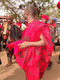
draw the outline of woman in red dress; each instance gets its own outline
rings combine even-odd
[[[27,6],[24,12],[24,15],[28,22],[28,26],[24,31],[22,37],[20,41],[15,41],[17,42],[12,43],[13,45],[10,44],[10,46],[8,45],[7,47],[11,49],[13,46],[14,50],[14,54],[16,57],[16,61],[23,70],[24,68],[24,70],[26,74],[27,80],[38,80],[42,78],[46,68],[48,66],[50,59],[51,54],[52,56],[53,49],[53,45],[51,39],[50,33],[48,27],[49,26],[44,24],[44,23],[37,20],[35,18],[36,13],[35,13],[36,11],[34,6],[30,5],[28,6]]]

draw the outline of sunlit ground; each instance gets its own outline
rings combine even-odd
[[[0,56],[2,60],[2,65],[0,67],[0,80],[26,80],[24,71],[22,70],[21,69],[18,65],[17,62],[16,64],[14,60],[13,63],[10,67],[6,68],[8,67],[5,67],[7,63],[7,61],[6,52],[4,51],[2,52],[0,52]],[[60,48],[58,45],[56,48],[56,53],[53,53],[52,58],[51,56],[52,63],[53,61],[53,65],[51,69],[52,70],[47,70],[46,69],[45,74],[42,80],[60,80],[60,64],[57,64],[58,58],[58,56],[60,52]]]

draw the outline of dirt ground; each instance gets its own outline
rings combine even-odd
[[[0,80],[26,80],[25,74],[23,70],[19,67],[17,63],[13,60],[13,64],[11,66],[7,67],[6,68],[7,60],[6,51],[5,50],[1,52],[0,53],[0,57],[2,61],[2,65],[0,65]],[[60,48],[58,45],[56,48],[56,52],[54,53],[53,54],[51,58],[52,62],[53,62],[53,66],[52,66],[51,70],[46,70],[44,76],[42,80],[60,80],[60,64],[57,64],[58,58],[59,53],[60,55]]]

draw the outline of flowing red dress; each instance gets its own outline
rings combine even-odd
[[[28,25],[28,26],[23,33],[23,35],[20,41],[19,41],[12,43],[12,46],[11,43],[9,47],[9,45],[7,46],[9,49],[14,48],[14,54],[16,57],[16,61],[22,69],[24,69],[25,72],[27,77],[27,80],[38,80],[42,78],[46,68],[48,66],[50,59],[51,56],[53,51],[53,44],[51,39],[50,32],[48,25],[46,25],[43,23],[37,20],[35,20],[29,24]],[[35,42],[40,40],[40,35],[43,34],[44,42],[45,42],[45,46],[38,47],[34,46],[32,46],[22,49],[22,50],[18,48],[20,47],[16,46],[20,43],[24,42],[22,41]]]

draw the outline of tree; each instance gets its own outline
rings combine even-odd
[[[2,5],[0,6],[4,6],[7,11],[9,12],[9,11],[16,17],[17,15],[20,19],[20,16],[21,12],[19,11],[24,10],[25,6],[29,4],[34,4],[35,8],[36,7],[37,12],[38,16],[37,14],[38,18],[41,14],[47,13],[46,12],[49,8],[53,7],[53,4],[54,0],[28,0],[30,1],[26,0],[28,1],[22,0],[1,0]],[[17,5],[18,5],[18,6],[17,7]]]
[[[49,9],[46,13],[48,16],[55,17],[60,19],[60,11],[56,6],[56,4],[54,7]]]

